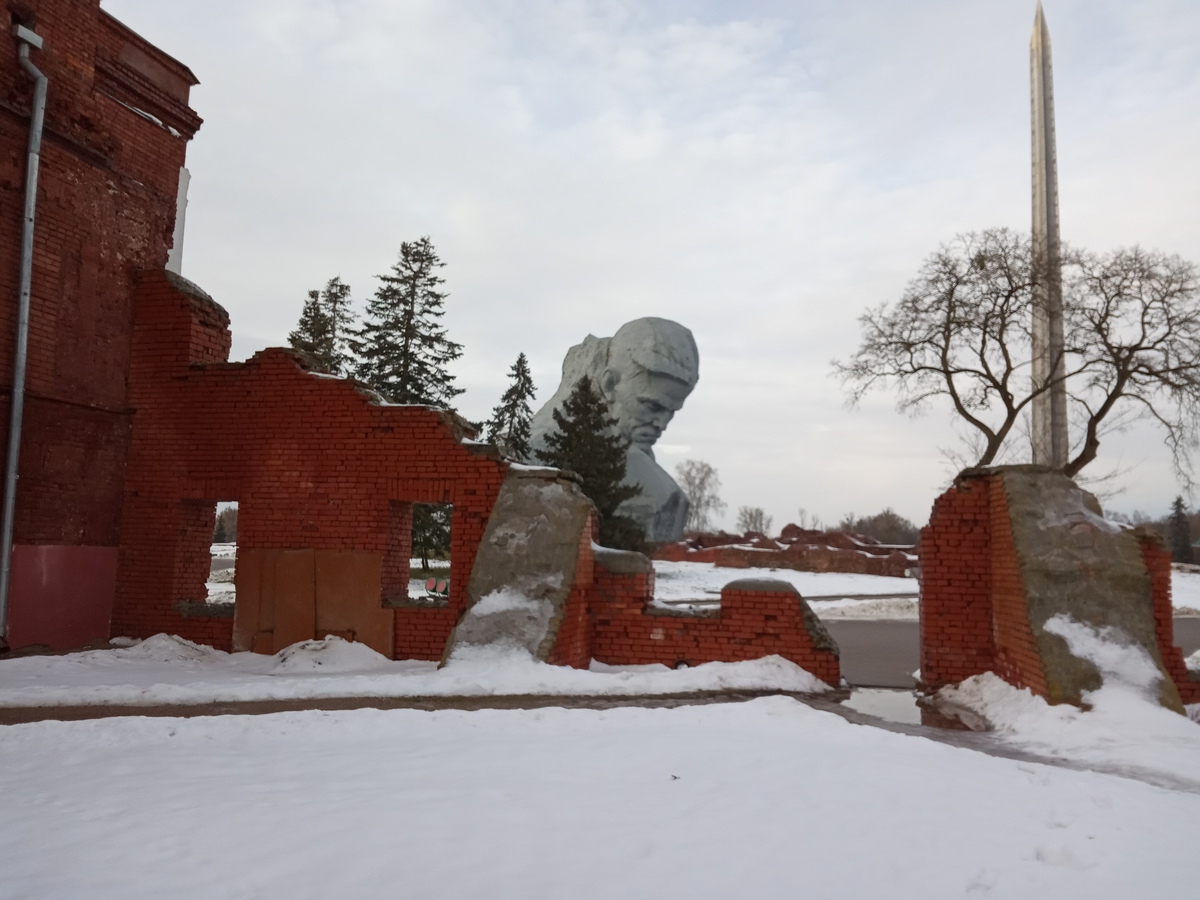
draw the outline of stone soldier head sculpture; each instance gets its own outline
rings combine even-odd
[[[698,352],[691,331],[675,322],[651,316],[626,323],[610,338],[586,337],[583,342],[570,348],[564,360],[562,381],[552,398],[535,414],[531,424],[533,449],[544,448],[545,435],[554,431],[553,411],[563,404],[581,377],[588,375],[604,397],[621,433],[629,440],[625,483],[639,485],[643,493],[619,507],[619,512],[640,523],[649,542],[677,541],[682,535],[688,512],[688,501],[671,476],[656,463],[652,448],[698,381]]]
[[[617,418],[621,432],[636,446],[653,458],[652,447],[674,415],[681,407],[698,380],[698,353],[691,331],[672,321],[658,318],[643,318],[624,324],[609,341],[607,362],[596,383],[609,406],[610,414]]]

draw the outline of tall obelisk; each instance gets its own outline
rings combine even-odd
[[[1060,468],[1066,465],[1069,448],[1067,424],[1059,217],[1051,51],[1051,43],[1040,0],[1036,12],[1031,44],[1032,142],[1032,231],[1035,284],[1032,315],[1032,380],[1035,388],[1050,384],[1050,389],[1038,395],[1032,403],[1033,463]]]

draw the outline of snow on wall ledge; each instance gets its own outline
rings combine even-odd
[[[989,671],[1052,702],[1081,703],[1085,692],[1099,688],[1101,677],[1093,662],[1075,656],[1062,638],[1044,626],[1060,613],[1093,627],[1109,629],[1146,652],[1163,675],[1159,702],[1180,712],[1184,703],[1200,702],[1200,682],[1193,681],[1174,642],[1170,589],[1170,559],[1159,538],[1148,531],[1120,529],[1101,519],[1098,502],[1060,473],[1029,465],[963,471],[950,489],[935,502],[929,525],[921,533],[921,686],[929,692]]]

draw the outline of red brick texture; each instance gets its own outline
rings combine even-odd
[[[655,551],[654,558],[665,561],[711,563],[724,568],[783,568],[801,571],[822,572],[844,572],[904,578],[916,562],[900,550],[859,545],[844,535],[836,536],[846,539],[846,546],[829,546],[797,542],[781,548],[773,540],[759,541],[762,547],[728,546],[695,547],[686,541],[663,545]]]
[[[1042,697],[1047,694],[1044,668],[1031,630],[1002,476],[996,473],[962,475],[935,503],[929,524],[922,530],[919,551],[922,572],[920,613],[921,687],[930,691],[991,670],[1016,687],[1026,687]],[[1159,647],[1168,671],[1186,702],[1200,702],[1200,683],[1190,680],[1178,648],[1174,646],[1170,598],[1170,557],[1155,537],[1142,535],[1142,552],[1151,576]]]
[[[575,577],[548,661],[552,664],[586,668],[593,657],[593,625],[590,607],[593,599],[598,569],[592,547],[597,533],[597,521],[594,512],[581,536],[576,564]]]
[[[714,615],[685,615],[651,606],[653,591],[653,572],[619,573],[606,570],[602,560],[597,560],[591,607],[592,623],[591,656],[601,662],[616,665],[656,663],[693,665],[714,661],[743,661],[774,654],[785,657],[834,687],[840,685],[841,675],[836,645],[819,646],[805,624],[804,610],[799,595],[784,582],[777,583],[780,589],[742,589],[728,586],[722,591],[720,611]]]
[[[129,360],[135,271],[164,266],[172,238],[178,181],[188,142],[201,123],[188,104],[189,89],[197,81],[188,69],[100,10],[99,0],[24,0],[3,17],[7,34],[11,17],[19,18],[44,38],[44,49],[31,51],[31,60],[49,79],[39,175],[33,262],[26,398],[16,510],[15,543],[30,550],[52,547],[108,549],[110,557],[117,545],[131,425],[126,383]],[[0,57],[0,297],[0,417],[7,424],[10,409],[27,145],[33,82],[18,66],[16,44],[10,36]],[[38,578],[14,570],[18,582],[10,599],[17,618],[42,623],[14,638],[63,648],[79,638],[74,630],[57,625],[71,616],[45,617],[35,607],[59,601],[51,588],[38,589]],[[113,597],[112,566],[98,566],[81,586],[88,598],[82,616],[107,620]],[[26,552],[14,564],[42,557]]]
[[[1171,599],[1171,555],[1159,536],[1147,531],[1138,531],[1143,556],[1151,578],[1156,630],[1160,650],[1165,668],[1177,687],[1184,704],[1200,703],[1200,682],[1187,670],[1182,652],[1175,644],[1173,625],[1173,607]]]
[[[263,351],[245,363],[224,363],[229,344],[228,315],[193,284],[160,271],[143,273],[138,285],[129,392],[135,411],[127,477],[114,632],[140,637],[164,630],[221,647],[230,646],[231,621],[188,617],[178,605],[203,599],[215,502],[239,501],[239,551],[306,549],[377,553],[385,594],[407,586],[408,520],[413,502],[452,502],[451,592],[447,606],[396,609],[395,654],[436,660],[466,598],[467,581],[484,528],[507,468],[490,447],[465,443],[459,420],[436,409],[384,405],[355,383],[313,374],[302,356],[280,348]]]

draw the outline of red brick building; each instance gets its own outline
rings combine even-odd
[[[17,494],[8,638],[12,645],[76,646],[107,636],[115,590],[121,510],[132,417],[128,384],[136,272],[165,266],[172,239],[178,182],[188,143],[202,122],[189,106],[189,89],[198,81],[187,68],[99,9],[99,0],[26,0],[6,4],[0,62],[0,414],[7,425],[12,388],[21,231],[32,80],[19,66],[11,24],[25,24],[44,39],[44,48],[33,51],[31,60],[49,78],[37,200],[26,394]]]
[[[269,349],[242,363],[229,363],[229,315],[197,286],[167,271],[180,171],[200,120],[188,105],[192,72],[99,9],[99,0],[32,0],[8,4],[9,25],[22,24],[45,41],[31,58],[49,79],[35,230],[26,408],[21,443],[8,639],[13,648],[39,644],[66,650],[117,634],[144,637],[164,630],[221,648],[274,652],[293,642],[335,632],[395,657],[438,659],[468,599],[469,575],[509,466],[491,446],[474,442],[465,423],[444,410],[389,405],[360,385],[315,373],[302,355]],[[719,615],[667,616],[651,608],[653,573],[644,557],[632,573],[594,564],[590,529],[581,539],[577,586],[551,659],[584,667],[593,656],[611,662],[738,660],[778,652],[837,684],[837,651],[797,595],[776,585],[732,585]],[[12,393],[20,244],[32,81],[19,65],[15,38],[0,56],[0,165],[0,291],[10,300],[0,301],[0,411],[7,420]],[[452,503],[450,593],[434,604],[407,596],[413,503]],[[240,503],[236,612],[205,603],[215,509],[220,500]]]

